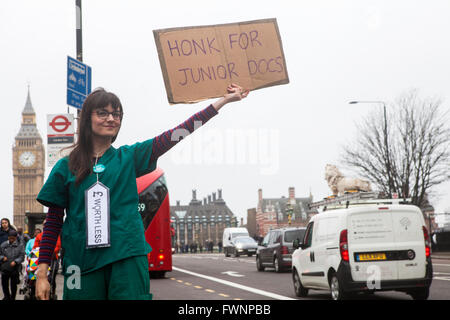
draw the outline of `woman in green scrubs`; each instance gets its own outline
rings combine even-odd
[[[79,125],[79,138],[70,154],[57,162],[37,197],[38,201],[49,208],[41,244],[39,266],[37,274],[36,295],[38,299],[48,299],[50,288],[47,278],[47,273],[52,247],[62,228],[61,244],[64,250],[64,299],[151,299],[147,254],[152,250],[145,240],[143,224],[138,211],[138,197],[136,183],[136,178],[153,171],[156,167],[154,139],[120,147],[116,149],[112,145],[118,134],[122,123],[123,109],[119,99],[113,94],[101,89],[91,93],[84,102]],[[246,97],[249,93],[235,84],[228,86],[226,94],[202,112],[215,115],[219,109],[229,102],[238,101]],[[200,118],[205,116],[199,112]]]

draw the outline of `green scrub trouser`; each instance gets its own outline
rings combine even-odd
[[[147,255],[127,258],[108,265],[98,270],[81,275],[74,273],[70,274],[69,269],[64,277],[64,285],[63,300],[151,300],[152,296],[150,293],[150,282]]]

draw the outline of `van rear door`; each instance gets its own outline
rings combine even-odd
[[[392,221],[392,213],[389,207],[383,207],[375,205],[356,207],[348,209],[347,221],[348,235],[349,256],[351,269],[351,274],[354,281],[363,281],[377,285],[378,281],[385,280],[398,280],[398,268],[396,259],[391,261],[389,253],[397,250],[395,242],[394,228]]]
[[[424,220],[422,213],[418,207],[407,205],[401,205],[397,206],[392,206],[391,210],[393,222],[395,240],[398,253],[398,259],[397,263],[398,267],[398,278],[402,280],[407,279],[413,279],[424,278],[426,274],[426,267],[425,246],[423,230]]]

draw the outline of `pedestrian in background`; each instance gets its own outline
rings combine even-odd
[[[64,250],[64,299],[151,299],[147,254],[152,250],[145,240],[142,219],[137,211],[138,201],[136,178],[156,170],[157,159],[181,140],[172,138],[172,133],[192,133],[196,127],[194,121],[205,123],[219,112],[217,111],[228,103],[241,100],[247,96],[248,92],[233,84],[227,87],[225,95],[175,128],[167,131],[153,139],[117,148],[111,147],[119,132],[124,114],[121,102],[117,96],[102,89],[94,90],[84,101],[79,122],[77,142],[68,156],[61,159],[56,163],[46,182],[38,195],[37,200],[49,208],[43,233],[39,255],[36,289],[37,299],[49,299],[50,286],[47,277],[47,271],[55,244],[62,229],[62,242]],[[75,288],[67,285],[69,276],[66,266],[79,267],[80,285]],[[89,225],[87,221],[95,221],[99,215],[103,218],[99,225]],[[98,206],[90,203],[93,198],[100,201]]]
[[[15,300],[16,295],[17,291],[17,286],[19,282],[19,267],[24,260],[24,248],[17,240],[18,233],[14,230],[10,230],[8,236],[8,240],[4,242],[0,245],[0,258],[1,264],[0,268],[2,275],[2,287],[4,295],[4,300]]]
[[[31,252],[34,246],[35,240],[37,236],[37,235],[41,233],[41,229],[37,228],[36,228],[34,232],[34,234],[33,238],[28,241],[25,248],[25,253],[28,257]]]
[[[8,237],[9,231],[14,230],[16,229],[12,227],[8,218],[4,218],[1,220],[0,239],[0,245],[4,242],[8,240]]]
[[[23,232],[23,228],[21,227],[17,227],[17,231],[16,229],[18,235],[17,236],[17,240],[25,249],[26,244],[30,239],[28,235],[27,234]]]

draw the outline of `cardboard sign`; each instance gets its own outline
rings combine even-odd
[[[276,19],[260,20],[218,25],[153,30],[157,47],[169,103],[192,103],[211,98],[223,96],[226,92],[226,88],[230,83],[235,83],[246,89],[253,90],[271,86],[289,83],[287,68]]]

